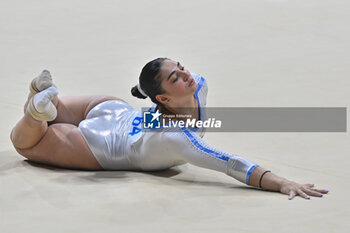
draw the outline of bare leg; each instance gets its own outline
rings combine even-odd
[[[46,131],[42,134],[41,138],[33,147],[25,149],[21,149],[15,146],[15,148],[18,153],[32,161],[51,165],[65,168],[95,170],[101,170],[103,169],[97,161],[84,140],[77,127],[71,124],[59,123],[46,127]],[[27,130],[33,132],[33,136],[37,133],[32,129],[26,128],[17,128],[18,124],[14,131]],[[16,136],[11,136],[15,139]]]
[[[29,148],[35,146],[40,140],[44,135],[47,130],[48,127],[47,122],[38,121],[32,118],[30,114],[26,112],[25,114],[12,130],[11,135],[10,137],[14,146],[19,149],[24,149]]]
[[[101,170],[102,168],[96,160],[76,126],[85,119],[88,112],[96,105],[107,100],[120,99],[112,96],[100,95],[94,96],[70,97],[60,98],[56,98],[52,100],[58,111],[58,115],[54,122],[50,122],[50,126],[45,122],[38,121],[34,119],[26,112],[22,119],[16,125],[13,129],[10,137],[17,152],[27,158],[36,162],[44,163],[67,168],[75,168],[84,169]],[[30,93],[29,98],[32,97]]]
[[[85,119],[90,110],[98,104],[110,100],[116,100],[125,101],[119,98],[113,96],[105,95],[92,95],[88,96],[72,96],[56,97],[52,99],[52,103],[56,106],[58,114],[55,120],[47,123],[50,125],[57,123],[68,123],[73,125],[78,126],[81,121]],[[29,93],[27,101],[24,107],[24,112],[26,111],[26,107],[29,101],[33,94]]]

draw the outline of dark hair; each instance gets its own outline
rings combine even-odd
[[[156,100],[156,95],[165,93],[161,86],[161,77],[160,73],[162,64],[163,64],[164,60],[166,60],[169,58],[157,58],[147,63],[143,68],[139,77],[139,81],[141,89],[146,93],[148,97],[150,97],[151,101],[159,106],[163,107],[163,104]],[[131,90],[131,94],[136,97],[144,99],[147,98],[140,93],[136,84]]]

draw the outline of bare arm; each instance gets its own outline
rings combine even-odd
[[[264,190],[277,191],[289,195],[289,200],[293,199],[296,195],[300,195],[302,197],[306,199],[310,199],[310,196],[322,197],[324,193],[327,194],[330,190],[320,189],[314,189],[314,184],[299,184],[276,175],[271,172],[266,172],[261,180],[261,186]],[[261,167],[256,167],[253,171],[250,177],[250,182],[249,182],[251,186],[259,187],[259,183],[261,175],[267,170]]]

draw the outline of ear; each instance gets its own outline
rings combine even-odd
[[[159,95],[155,95],[157,96],[155,97],[157,101],[158,101],[163,104],[167,104],[170,100],[170,97],[169,99],[166,95],[160,94]]]

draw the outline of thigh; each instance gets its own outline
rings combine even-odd
[[[58,101],[55,101],[58,112],[57,118],[53,121],[49,123],[49,125],[59,123],[68,123],[73,125],[78,126],[81,121],[84,120],[91,109],[100,103],[110,100],[120,100],[126,102],[119,98],[113,96],[107,95],[93,95],[89,96],[69,96],[59,97]]]
[[[30,160],[37,162],[65,168],[96,170],[102,170],[102,168],[97,161],[86,143],[77,127],[70,124],[59,123],[49,126],[45,134],[38,144],[31,148],[23,150],[17,149],[18,153],[19,153]]]

